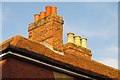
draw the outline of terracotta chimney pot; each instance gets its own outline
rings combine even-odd
[[[34,17],[34,22],[38,21],[39,19],[40,21],[40,15],[39,14],[35,14]]]
[[[51,8],[51,14],[57,14],[57,7],[53,6]]]
[[[50,15],[51,13],[51,6],[46,6],[46,16]]]
[[[40,19],[45,18],[46,17],[46,13],[44,12],[40,12]]]

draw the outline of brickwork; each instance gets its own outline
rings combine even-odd
[[[81,57],[87,59],[92,59],[92,54],[91,50],[88,49],[74,44],[72,43],[68,43],[64,45],[64,51],[66,54],[70,54],[77,57]]]
[[[43,19],[38,21],[39,22],[31,23],[34,25],[29,25],[28,32],[29,30],[29,39],[39,42],[45,42],[53,46],[54,49],[59,51],[63,51],[63,41],[62,37],[63,31],[63,22],[62,18],[57,15],[51,15]]]
[[[2,78],[54,78],[53,71],[47,68],[39,66],[34,65],[30,63],[16,59],[10,58],[6,60],[5,64],[2,65]]]
[[[2,69],[2,73],[0,73],[2,75],[2,79],[9,78],[9,79],[12,78],[16,78],[21,79],[19,78],[24,78],[28,79],[26,78],[33,79],[31,78],[35,79],[37,78],[41,80],[44,78],[46,79],[48,78],[49,80],[49,78],[53,80],[59,80],[57,79],[63,80],[67,79],[71,80],[75,80],[77,79],[72,76],[70,76],[66,74],[54,71],[55,70],[50,70],[49,68],[45,67],[39,65],[39,66],[28,62],[13,58],[7,58],[9,59],[5,59],[1,61],[0,62],[1,67],[0,68]]]

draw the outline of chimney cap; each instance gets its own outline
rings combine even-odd
[[[66,35],[73,34],[74,36],[74,33],[70,32]]]
[[[87,38],[81,38],[82,41],[84,39],[87,40]]]
[[[50,5],[46,5],[46,7],[52,7]]]
[[[58,7],[55,6],[50,6],[56,8]]]
[[[41,11],[40,13],[45,13],[45,11]]]
[[[35,16],[40,14],[36,14],[33,16]]]
[[[75,36],[73,37],[77,37],[81,38],[81,36]]]

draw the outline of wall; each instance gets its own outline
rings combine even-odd
[[[75,78],[65,74],[54,71],[44,67],[29,63],[29,62],[22,61],[14,58],[15,59],[11,58],[10,58],[0,61],[0,66],[2,63],[2,78],[52,78],[52,79],[56,78],[55,80],[59,78],[64,78],[59,80],[62,80],[68,79],[71,80],[78,80],[76,79]]]

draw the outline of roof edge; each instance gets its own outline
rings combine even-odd
[[[5,41],[0,44],[0,52],[1,52],[5,50],[11,46],[9,45],[14,45],[15,46],[21,38],[25,38],[20,35],[17,35],[13,37],[8,39],[8,40]]]

